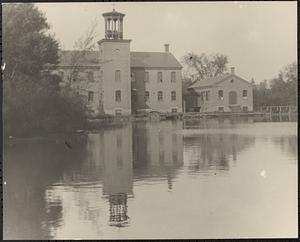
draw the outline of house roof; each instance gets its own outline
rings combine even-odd
[[[180,64],[177,60],[171,53],[161,52],[132,52],[130,53],[131,59],[131,67],[135,67],[156,68],[182,68],[181,64]]]
[[[182,67],[175,57],[171,53],[161,52],[130,52],[131,67],[157,68],[182,68]],[[73,60],[77,60],[77,65],[82,66],[100,66],[99,59],[99,51],[85,51],[85,53],[81,51],[70,50],[60,50],[59,55],[60,59],[59,66],[69,66],[73,65],[74,61]]]
[[[212,86],[226,80],[227,79],[231,77],[235,77],[249,84],[251,84],[250,83],[243,79],[233,74],[221,74],[223,75],[218,75],[220,76],[205,78],[207,79],[197,81],[188,88],[199,88],[199,89]]]

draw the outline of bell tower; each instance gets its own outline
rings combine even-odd
[[[112,11],[102,14],[103,18],[104,18],[105,34],[104,38],[98,42],[100,55],[99,54],[101,69],[101,89],[101,101],[103,110],[105,114],[116,115],[131,115],[131,90],[130,55],[130,40],[123,39],[123,21],[125,14],[118,12],[114,9]]]
[[[105,22],[105,39],[123,39],[123,19],[125,15],[125,14],[120,13],[115,11],[115,9],[114,8],[112,12],[104,13],[103,15]]]

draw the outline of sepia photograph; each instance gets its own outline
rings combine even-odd
[[[3,240],[52,240],[209,239],[298,238],[298,108],[297,1],[214,1],[178,2],[10,2],[2,3],[2,143]]]

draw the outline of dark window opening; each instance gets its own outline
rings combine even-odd
[[[121,91],[119,90],[118,89],[115,93],[115,101],[117,102],[121,102]]]
[[[94,99],[94,92],[90,91],[88,93],[88,102],[92,102]]]

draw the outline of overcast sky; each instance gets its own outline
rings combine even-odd
[[[208,54],[215,53],[221,53],[229,56],[229,66],[235,66],[238,75],[249,80],[253,77],[257,82],[275,77],[283,66],[297,60],[297,2],[181,2],[165,3],[161,2],[141,3],[130,3],[115,3],[115,10],[126,14],[124,21],[124,39],[132,39],[131,46],[131,51],[164,51],[164,44],[169,43],[171,52],[180,60],[185,53],[192,51],[199,54],[203,52]],[[102,39],[104,35],[104,21],[102,16],[104,12],[112,11],[113,3],[40,3],[36,5],[45,13],[51,27],[51,31],[59,41],[62,49],[72,49],[75,40],[85,33],[93,21],[97,21],[97,39]]]

